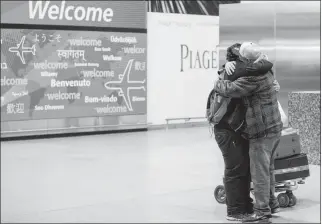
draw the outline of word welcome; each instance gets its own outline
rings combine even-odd
[[[37,1],[33,5],[33,1],[29,1],[29,19],[37,19],[43,20],[47,14],[48,19],[53,20],[63,20],[63,19],[71,21],[73,20],[82,21],[90,21],[97,22],[95,21],[101,22],[102,20],[105,22],[112,22],[113,12],[112,8],[106,8],[103,12],[103,8],[88,7],[68,5],[66,7],[66,1],[54,1],[54,3],[50,3],[50,1],[42,2],[44,1]],[[36,17],[37,14],[37,18]]]

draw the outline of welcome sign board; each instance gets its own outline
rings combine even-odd
[[[114,116],[146,114],[147,109],[146,94],[146,32],[137,32],[137,28],[132,28],[127,32],[113,32],[112,26],[107,32],[91,31],[86,31],[86,28],[69,30],[62,26],[58,31],[50,28],[52,21],[70,22],[74,25],[81,21],[98,24],[122,24],[118,20],[120,11],[116,6],[122,2],[112,1],[107,1],[102,4],[80,5],[70,1],[32,1],[21,3],[16,9],[17,3],[7,1],[7,5],[1,2],[1,13],[3,7],[12,12],[20,11],[24,9],[35,23],[44,22],[41,28],[27,29],[34,24],[21,25],[10,28],[10,23],[1,29],[1,121],[31,120],[75,117]],[[145,25],[135,24],[139,27],[145,29]],[[129,7],[130,1],[123,5]],[[1,14],[2,24],[5,20]],[[125,7],[125,13],[130,9]],[[11,22],[18,22],[18,18]],[[9,16],[5,12],[4,17]],[[123,22],[128,19],[123,18]],[[50,29],[46,29],[47,25]]]
[[[35,30],[1,29],[1,36],[2,41],[1,50],[1,115],[3,120],[37,119],[67,117],[96,116],[122,114],[146,114],[146,83],[145,34],[136,34],[130,33],[124,34],[98,32]]]

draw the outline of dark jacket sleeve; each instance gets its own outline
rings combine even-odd
[[[236,98],[240,97],[249,96],[258,88],[258,85],[254,83],[248,81],[246,77],[242,77],[232,82],[228,80],[219,80],[215,83],[214,90],[220,94],[227,97],[232,97]]]
[[[261,60],[255,63],[249,63],[246,68],[246,71],[252,73],[256,73],[265,74],[267,72],[272,69],[273,65],[274,64],[269,61],[264,59]]]

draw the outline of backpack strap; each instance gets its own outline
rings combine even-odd
[[[215,90],[213,88],[212,90],[209,94],[208,96],[207,105],[206,109],[210,109],[211,98],[214,93]]]

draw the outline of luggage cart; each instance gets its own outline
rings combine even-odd
[[[274,170],[275,178],[275,191],[276,193],[280,192],[277,197],[279,203],[282,208],[295,206],[297,202],[297,198],[294,196],[293,191],[297,190],[299,184],[305,184],[305,179],[310,176],[307,154],[301,153],[300,138],[296,130],[291,128],[287,128],[282,131],[281,141],[276,151],[277,157],[275,160],[275,172]],[[218,203],[222,204],[226,203],[226,196],[225,189],[223,185],[218,185],[214,191],[214,196]],[[253,185],[251,182],[251,193],[253,194]]]
[[[297,178],[299,179],[289,180],[275,183],[275,189],[276,193],[281,192],[283,193],[278,194],[277,199],[279,203],[281,208],[290,207],[291,207],[295,206],[297,202],[297,198],[296,197],[293,193],[293,191],[297,190],[299,184],[305,184],[305,178]],[[226,202],[226,196],[225,189],[223,185],[219,185],[215,188],[214,192],[214,196],[217,202],[221,204],[225,204]],[[253,195],[253,190],[252,183],[251,184],[251,192]]]

